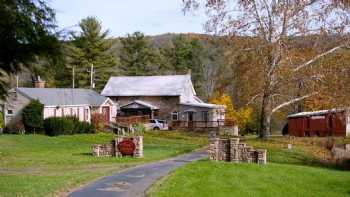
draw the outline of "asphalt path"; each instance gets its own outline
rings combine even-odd
[[[139,166],[134,167],[112,175],[103,178],[93,183],[78,189],[79,190],[74,191],[67,196],[71,197],[136,197],[145,196],[145,193],[149,187],[162,177],[165,176],[175,169],[182,166],[187,163],[201,159],[206,158],[207,156],[207,152],[203,150],[198,151],[186,154],[162,161],[146,164]]]

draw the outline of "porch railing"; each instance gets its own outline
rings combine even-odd
[[[148,123],[150,119],[151,118],[147,115],[143,115],[145,116],[127,116],[129,117],[121,116],[117,116],[115,119],[116,123],[122,123],[127,124],[131,125],[129,124],[142,123]]]
[[[173,128],[213,128],[226,127],[230,127],[235,126],[235,122],[232,120],[219,120],[215,121],[172,121],[170,126]]]

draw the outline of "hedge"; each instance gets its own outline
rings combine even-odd
[[[85,122],[80,122],[77,118],[73,117],[51,117],[44,120],[44,126],[45,134],[51,136],[65,135],[69,135],[79,133],[95,133],[95,129],[93,125],[89,123]]]

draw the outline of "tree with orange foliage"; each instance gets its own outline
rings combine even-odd
[[[249,107],[243,107],[237,110],[234,110],[234,108],[231,97],[228,94],[216,92],[213,97],[209,99],[209,102],[215,104],[224,105],[226,106],[225,115],[225,119],[234,120],[237,124],[240,129],[244,131],[246,130],[247,125],[251,123],[253,120],[252,116],[253,114],[253,109]]]
[[[222,105],[226,106],[225,113],[225,119],[236,120],[235,117],[235,113],[231,97],[227,94],[216,92],[213,97],[209,99],[209,103],[211,103],[215,104]]]

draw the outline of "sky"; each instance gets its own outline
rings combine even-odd
[[[120,37],[139,30],[147,35],[156,35],[166,33],[187,33],[191,32],[196,33],[205,33],[203,29],[203,25],[206,21],[206,17],[204,13],[199,11],[183,14],[182,9],[182,0],[51,0],[49,4],[56,12],[56,18],[58,26],[58,30],[63,30],[67,31],[72,30],[78,30],[77,24],[82,19],[88,16],[96,16],[102,23],[103,29],[109,29],[111,37]]]

